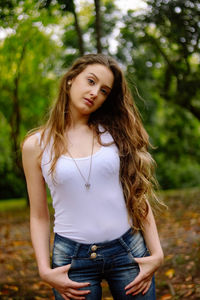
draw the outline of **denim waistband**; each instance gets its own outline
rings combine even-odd
[[[62,236],[56,233],[55,234],[55,240],[57,239],[61,240],[65,243],[73,247],[81,249],[88,250],[92,247],[91,246],[95,244],[98,248],[104,248],[113,246],[119,244],[119,242],[124,241],[126,242],[127,241],[133,236],[134,232],[132,228],[131,228],[120,237],[116,239],[110,241],[97,243],[93,243],[89,244],[81,243],[74,241],[68,238]]]

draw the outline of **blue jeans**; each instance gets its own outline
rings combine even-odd
[[[139,294],[134,296],[130,295],[126,295],[124,288],[139,274],[139,266],[134,259],[134,257],[140,257],[149,256],[149,253],[146,247],[144,239],[140,231],[133,233],[131,229],[119,238],[109,242],[92,244],[81,244],[59,235],[55,233],[52,267],[54,268],[72,263],[68,275],[71,280],[79,282],[90,282],[90,286],[84,289],[90,289],[91,293],[84,297],[88,300],[100,300],[102,295],[101,280],[105,279],[108,283],[113,299],[118,300],[156,300],[154,277],[150,288],[145,295]],[[56,300],[63,300],[63,297],[54,289],[53,289]]]

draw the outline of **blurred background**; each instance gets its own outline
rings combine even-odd
[[[0,98],[0,183],[1,199],[25,196],[25,188],[21,165],[20,150],[20,144],[27,131],[43,123],[51,102],[55,99],[60,78],[74,59],[83,54],[100,52],[112,55],[122,66],[129,82],[133,94],[152,142],[156,149],[152,152],[157,164],[157,177],[162,189],[168,189],[192,187],[200,185],[200,74],[200,5],[198,0],[186,1],[155,0],[147,1],[129,1],[123,0],[103,1],[31,0],[21,1],[13,0],[11,1],[0,1]]]
[[[7,245],[10,238],[13,253],[17,251],[14,247],[29,247],[27,236],[27,244],[21,237],[22,232],[28,236],[28,224],[23,225],[15,234],[8,223],[28,222],[25,206],[27,196],[21,161],[20,145],[27,131],[43,124],[51,103],[56,97],[60,79],[74,59],[86,53],[104,53],[113,56],[123,69],[154,148],[152,154],[157,163],[156,175],[161,188],[163,197],[171,209],[158,223],[164,226],[160,229],[164,247],[177,250],[169,253],[168,262],[161,273],[165,276],[158,287],[160,296],[163,300],[172,299],[200,299],[200,283],[197,279],[199,272],[195,266],[199,263],[200,229],[199,203],[200,197],[200,54],[200,4],[198,0],[131,0],[0,0],[0,179],[0,204],[2,245]],[[15,279],[11,278],[10,285],[5,283],[6,279],[0,283],[2,299],[39,299],[44,296],[25,295],[16,296],[22,288],[17,285]],[[6,268],[7,277],[16,268],[12,264]],[[183,244],[175,244],[181,230]],[[1,250],[1,261],[5,262],[7,258]],[[176,289],[178,282],[186,285]],[[186,294],[179,294],[178,289],[184,290]],[[188,273],[182,278],[188,264]],[[188,233],[187,237],[183,235],[183,231]],[[15,213],[21,207],[20,214]],[[166,240],[171,237],[171,244]],[[13,216],[19,217],[13,221]],[[176,233],[172,234],[172,228]]]

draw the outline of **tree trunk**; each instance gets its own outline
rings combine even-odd
[[[22,169],[21,157],[20,152],[20,137],[19,139],[20,131],[20,127],[21,117],[20,113],[19,92],[19,85],[21,73],[20,75],[20,69],[25,53],[27,42],[28,41],[26,41],[23,46],[20,58],[17,66],[16,75],[14,81],[14,88],[12,92],[12,107],[13,105],[12,114],[10,119],[11,131],[11,140],[12,150],[13,156],[14,168],[16,171],[20,176],[23,174]]]
[[[13,101],[13,111],[12,113],[10,122],[11,126],[11,133],[12,149],[14,164],[16,168],[16,169],[20,169],[19,150],[19,133],[20,119],[21,121],[20,114],[19,100],[18,93],[19,77],[17,76],[14,81],[14,87],[12,99]]]
[[[96,16],[95,23],[96,35],[97,47],[97,51],[98,53],[102,53],[101,36],[101,22],[100,5],[100,0],[94,0],[95,4],[95,10]]]
[[[84,55],[84,46],[83,37],[81,29],[78,18],[75,7],[74,1],[72,0],[72,12],[74,16],[75,22],[75,28],[78,36],[79,44],[79,51],[81,56]]]

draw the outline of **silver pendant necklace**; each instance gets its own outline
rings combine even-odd
[[[91,170],[92,164],[92,160],[94,145],[94,133],[93,131],[92,147],[92,149],[90,159],[90,163],[88,176],[87,181],[84,175],[82,173],[76,161],[68,150],[68,153],[72,159],[76,167],[85,183],[85,187],[88,191],[90,189],[91,185],[90,180]]]

